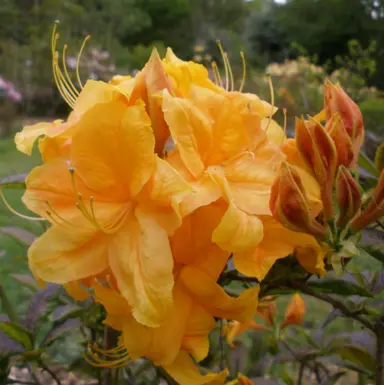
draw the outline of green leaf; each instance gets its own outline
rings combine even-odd
[[[12,226],[6,226],[4,227],[0,227],[0,233],[7,235],[12,237],[21,243],[26,246],[30,246],[36,238],[36,235],[30,232],[20,228]]]
[[[0,186],[3,188],[24,189],[25,187],[25,179],[27,175],[28,174],[17,174],[11,176],[0,179]]]
[[[3,309],[8,316],[11,321],[15,323],[19,323],[19,321],[16,313],[3,287],[0,284],[0,298]]]
[[[375,359],[368,350],[360,346],[356,345],[345,345],[337,349],[337,351],[343,359],[350,362],[371,372],[374,372],[376,367],[376,363]]]
[[[320,292],[345,296],[356,295],[366,297],[372,297],[372,294],[370,293],[363,287],[354,283],[339,279],[329,279],[325,280],[308,282],[308,286],[317,292]]]
[[[342,377],[347,373],[343,371],[344,372],[338,372],[325,379],[325,380],[321,382],[321,385],[335,385],[341,377]]]
[[[35,279],[31,275],[27,274],[10,274],[11,277],[26,287],[27,287],[30,289],[35,292],[39,290],[39,286]]]
[[[65,322],[59,326],[57,327],[52,328],[47,334],[43,341],[42,345],[45,346],[49,346],[55,341],[60,338],[68,332],[80,327],[82,323],[78,320],[72,319],[70,319]]]
[[[358,161],[358,165],[364,170],[373,176],[377,177],[378,178],[379,177],[379,173],[374,163],[369,159],[367,155],[362,152],[359,153]]]
[[[377,148],[375,156],[375,163],[376,169],[380,172],[383,170],[384,166],[384,143]]]
[[[362,252],[371,257],[374,258],[384,264],[384,251],[382,245],[367,245],[365,246],[360,246],[360,252]]]
[[[28,350],[32,350],[33,348],[33,337],[31,333],[29,331],[22,327],[16,324],[9,322],[0,322],[0,329],[7,335],[14,340],[20,343]]]

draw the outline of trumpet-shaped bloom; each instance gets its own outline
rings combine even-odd
[[[256,245],[262,238],[262,224],[257,215],[270,214],[268,205],[270,190],[278,167],[283,157],[278,147],[270,141],[261,126],[261,119],[267,116],[268,110],[262,102],[255,96],[252,103],[249,103],[249,97],[239,93],[220,94],[205,88],[195,86],[190,88],[190,98],[177,98],[165,92],[163,96],[163,111],[176,147],[167,159],[195,189],[196,193],[192,193],[182,202],[182,213],[186,215],[199,207],[216,201],[221,197],[228,203],[227,210],[213,236],[213,241],[229,252],[243,251]]]
[[[214,317],[236,319],[244,323],[249,322],[257,305],[258,287],[246,290],[237,298],[229,296],[216,282],[227,262],[228,254],[212,242],[210,238],[213,230],[217,225],[222,214],[222,209],[219,204],[212,204],[195,211],[184,220],[182,225],[171,238],[171,246],[175,261],[174,273],[175,277],[175,284],[173,290],[174,307],[162,324],[158,327],[149,329],[141,324],[134,318],[129,316],[123,306],[117,305],[126,301],[120,294],[120,301],[117,297],[118,293],[107,293],[113,288],[101,288],[96,286],[95,294],[97,300],[106,306],[108,314],[107,322],[123,331],[123,343],[132,359],[144,356],[150,359],[157,365],[161,365],[177,381],[186,385],[205,384],[209,381],[224,381],[226,372],[216,375],[201,376],[191,357],[199,362],[207,356],[209,348],[208,334],[215,326]],[[202,224],[201,218],[205,218],[204,224]]]
[[[27,179],[27,188],[23,200],[29,208],[52,222],[53,226],[30,247],[29,262],[36,274],[44,280],[63,284],[96,275],[110,268],[116,278],[119,289],[132,306],[134,316],[144,324],[151,326],[158,326],[172,307],[173,263],[168,236],[181,222],[178,206],[183,194],[191,190],[174,169],[154,154],[155,141],[149,118],[141,104],[129,107],[124,103],[113,102],[94,106],[80,118],[75,126],[69,151],[63,156],[55,157],[31,172]]]

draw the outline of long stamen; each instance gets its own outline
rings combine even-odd
[[[217,63],[213,62],[212,61],[211,65],[214,77],[214,82],[217,87],[219,83],[219,81],[216,70],[215,65]]]
[[[228,71],[229,69],[230,85],[230,90],[233,91],[234,91],[234,79],[232,70],[229,58],[227,53],[225,51],[224,56],[224,57],[227,63]]]
[[[79,94],[79,92],[74,85],[70,77],[67,69],[66,60],[66,52],[68,47],[67,44],[65,44],[63,49],[63,53],[62,57],[64,73],[68,83],[70,86],[76,98]]]
[[[67,81],[59,66],[59,55],[60,54],[56,53],[55,66],[57,73],[57,75],[62,87],[68,98],[73,103],[75,103],[77,96],[71,88],[70,84]]]
[[[61,225],[65,224],[71,227],[75,227],[74,225],[62,217],[52,206],[48,201],[44,202],[47,204],[49,211],[46,212],[47,214],[55,224]],[[54,214],[58,219],[58,220],[53,216]]]
[[[241,84],[239,90],[239,92],[243,92],[241,91],[243,90],[246,78],[246,63],[244,53],[245,52],[241,51],[240,54],[242,60],[243,72]]]
[[[212,62],[212,67],[214,71],[215,75],[216,73],[215,79],[217,76],[218,82],[219,87],[223,88],[223,83],[221,75],[218,67],[216,62]]]
[[[87,41],[92,37],[89,35],[85,37],[85,38],[80,49],[77,59],[76,68],[76,74],[77,80],[81,89],[83,89],[83,85],[81,80],[79,72],[81,57]]]
[[[94,344],[89,344],[87,351],[83,355],[85,360],[90,364],[95,367],[112,368],[118,368],[126,366],[131,360],[129,354],[124,346],[120,345],[113,349],[105,350],[98,347]],[[100,355],[104,356],[106,358],[102,358]]]
[[[217,44],[219,49],[222,57],[225,70],[225,79],[226,85],[225,90],[228,91],[229,85],[229,71],[227,62],[225,58],[225,53],[221,43],[219,39],[217,42]]]
[[[271,114],[270,114],[268,123],[266,128],[265,130],[266,134],[270,126],[272,119],[272,118],[274,111],[275,106],[274,93],[273,85],[271,76],[269,76],[268,81],[270,90],[271,98]]]
[[[283,130],[284,134],[283,136],[281,145],[283,145],[283,144],[285,140],[287,129],[287,109],[285,108],[283,108],[284,122]]]
[[[43,221],[47,220],[45,218],[37,217],[32,217],[22,214],[18,212],[10,206],[10,205],[6,199],[2,190],[2,188],[0,185],[0,196],[1,198],[8,210],[17,216],[24,219],[32,221]]]

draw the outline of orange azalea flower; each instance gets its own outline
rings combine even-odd
[[[300,325],[302,324],[305,312],[305,303],[303,299],[300,295],[299,293],[296,293],[292,298],[286,309],[285,318],[282,324],[282,328],[288,325]]]
[[[55,224],[33,244],[28,253],[30,266],[37,275],[44,280],[63,284],[97,275],[110,268],[116,278],[120,291],[132,306],[134,316],[144,324],[151,326],[159,325],[172,306],[173,262],[168,237],[182,222],[178,207],[182,196],[191,189],[170,166],[154,154],[155,139],[151,127],[151,122],[142,104],[127,107],[125,102],[114,102],[97,104],[81,117],[73,128],[74,132],[69,150],[63,155],[50,159],[42,166],[35,168],[27,178],[27,189],[22,201],[31,209]]]
[[[252,380],[245,376],[239,373],[237,379],[233,380],[234,381],[227,382],[227,385],[254,385],[254,383]]]
[[[173,290],[174,308],[158,328],[148,328],[137,322],[134,317],[129,317],[129,310],[123,305],[126,301],[113,287],[104,287],[98,283],[95,284],[95,299],[104,305],[108,313],[107,323],[123,332],[123,343],[130,358],[134,359],[144,356],[152,360],[154,364],[162,366],[178,382],[186,385],[205,384],[209,381],[224,381],[227,372],[205,376],[201,376],[191,357],[199,362],[207,356],[209,348],[208,334],[215,326],[214,317],[236,319],[244,323],[249,322],[256,304],[259,288],[255,287],[244,292],[237,298],[230,297],[216,282],[227,262],[228,255],[209,239],[222,214],[219,205],[215,204],[198,209],[185,219],[182,225],[171,238],[171,245],[175,261],[175,285]],[[201,218],[205,218],[204,226],[200,226]]]
[[[253,104],[249,108],[249,97],[242,94],[233,92],[221,94],[202,87],[191,86],[190,97],[181,99],[173,96],[166,92],[163,96],[163,111],[177,149],[170,153],[167,159],[192,186],[195,191],[182,202],[182,211],[185,216],[198,207],[215,201],[221,197],[227,202],[228,208],[219,226],[213,234],[213,240],[221,247],[230,252],[240,252],[255,246],[262,238],[262,224],[257,215],[270,214],[268,206],[270,190],[278,166],[282,158],[279,148],[269,141],[261,126],[261,119],[270,113],[255,95]]]

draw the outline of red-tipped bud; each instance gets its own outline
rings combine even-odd
[[[302,156],[311,168],[320,186],[325,218],[330,221],[334,216],[332,193],[337,165],[337,154],[335,144],[323,126],[317,121],[313,119],[309,121],[296,119],[296,138],[297,146]]]
[[[310,209],[307,195],[298,172],[294,167],[285,162],[281,166],[279,174],[273,185],[271,190],[270,207],[274,217],[287,228],[299,232],[305,232],[321,239],[326,236],[326,230],[313,216]]]
[[[338,172],[336,180],[336,194],[339,212],[337,223],[338,227],[343,228],[353,219],[360,209],[361,203],[361,195],[359,187],[357,183],[350,173],[346,167],[340,165]]]
[[[353,144],[354,157],[353,166],[356,164],[358,154],[364,139],[364,127],[362,114],[358,106],[339,85],[335,85],[326,79],[324,93],[324,101],[327,119],[330,119],[334,113],[339,113],[342,120],[343,120],[345,128]]]
[[[384,169],[380,175],[378,183],[373,192],[370,202],[365,210],[361,212],[353,219],[350,226],[355,232],[362,229],[372,222],[384,216]]]
[[[338,165],[343,165],[348,168],[351,166],[354,160],[354,151],[352,141],[347,132],[345,128],[344,123],[339,114],[335,113],[328,121],[325,127],[325,129],[328,133],[334,142],[336,149],[338,161]]]
[[[305,313],[306,308],[305,307],[305,303],[303,299],[298,292],[292,297],[291,301],[288,306],[285,314],[285,318],[282,324],[282,327],[289,325],[301,325],[303,321]]]

